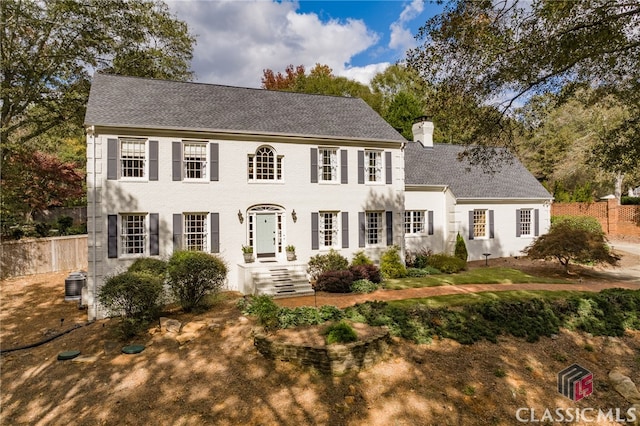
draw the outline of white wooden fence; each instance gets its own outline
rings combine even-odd
[[[2,242],[0,246],[0,279],[35,274],[71,270],[86,270],[88,265],[87,235],[73,235],[75,236],[54,237]]]

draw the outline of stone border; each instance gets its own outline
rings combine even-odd
[[[374,327],[378,331],[367,339],[345,344],[335,344],[324,346],[305,346],[283,341],[278,341],[273,337],[267,335],[261,331],[254,331],[254,345],[265,358],[289,362],[305,367],[312,367],[324,373],[335,375],[341,375],[351,371],[357,371],[369,367],[379,361],[385,354],[391,342],[389,331],[386,327]]]

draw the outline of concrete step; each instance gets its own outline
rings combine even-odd
[[[274,297],[295,297],[305,295],[311,295],[315,293],[309,282],[305,271],[301,268],[291,268],[284,266],[274,266],[254,271],[252,274],[253,283],[256,295],[270,295]]]

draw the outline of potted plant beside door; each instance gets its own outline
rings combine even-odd
[[[254,261],[253,252],[253,248],[252,246],[248,246],[242,245],[242,250],[244,258],[245,263],[251,263]]]
[[[289,246],[286,246],[286,251],[287,259],[288,261],[292,261],[296,259],[295,250],[295,246],[291,245],[287,245]]]

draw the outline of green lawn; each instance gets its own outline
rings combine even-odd
[[[419,304],[432,308],[450,307],[463,306],[472,304],[498,300],[507,301],[520,301],[529,300],[533,298],[542,298],[548,300],[565,299],[571,296],[581,294],[587,292],[573,291],[533,291],[516,290],[512,291],[488,292],[469,293],[452,295],[437,296],[422,298],[407,299],[395,301],[390,301],[387,303],[400,307],[411,306]]]
[[[427,287],[447,285],[476,284],[500,284],[523,283],[571,283],[566,279],[556,279],[533,276],[516,269],[501,267],[488,267],[486,268],[479,268],[468,271],[464,271],[454,274],[439,274],[416,278],[406,278],[385,280],[385,288],[394,290],[401,289]]]

